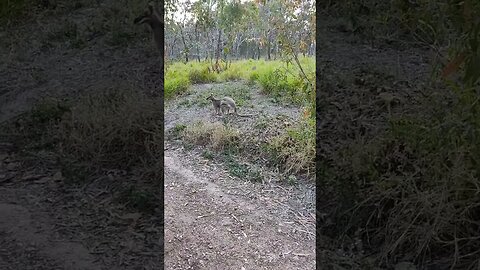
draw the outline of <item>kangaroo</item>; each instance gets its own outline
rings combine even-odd
[[[242,117],[249,117],[255,115],[253,114],[247,114],[249,115],[239,114],[237,111],[236,105],[234,100],[230,97],[226,96],[221,99],[217,99],[211,94],[207,99],[207,100],[211,100],[215,110],[215,112],[218,116],[218,114],[227,112],[227,114],[230,114],[232,109],[233,109],[233,114]]]
[[[222,107],[221,104],[221,100],[214,98],[213,95],[211,95],[205,100],[211,100],[214,107],[215,113],[215,114],[219,115],[221,111]]]
[[[152,29],[153,35],[157,47],[160,51],[164,45],[163,35],[164,37],[164,21],[162,13],[155,7],[153,3],[150,3],[144,13],[138,17],[134,19],[134,24],[143,24],[147,23],[150,27]]]

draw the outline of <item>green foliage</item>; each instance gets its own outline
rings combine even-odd
[[[297,77],[289,76],[280,70],[278,69],[259,75],[258,80],[263,89],[265,93],[277,98],[284,97],[291,101],[293,103],[302,104],[306,99],[305,93],[301,92],[302,86],[302,81]]]
[[[220,24],[223,27],[230,29],[237,24],[239,24],[237,22],[241,21],[245,11],[244,12],[243,6],[241,3],[237,2],[230,2],[232,3],[228,3],[224,6],[219,18]]]
[[[297,68],[293,64],[287,65],[281,61],[249,60],[239,60],[231,63],[228,68],[219,73],[209,72],[210,62],[190,62],[186,64],[178,62],[169,65],[166,70],[165,85],[165,97],[170,98],[187,90],[189,82],[194,84],[201,83],[206,83],[218,81],[222,82],[227,81],[245,80],[251,83],[258,82],[263,88],[265,93],[277,98],[282,98],[287,102],[302,105],[306,102],[312,104],[315,99],[315,89],[299,76]],[[315,75],[315,60],[312,58],[299,58],[312,82]],[[234,94],[238,91],[230,91]]]
[[[165,99],[169,99],[173,97],[177,94],[181,94],[187,91],[190,85],[190,81],[186,78],[182,77],[178,77],[174,78],[171,78],[167,80],[165,80],[164,85],[164,97]]]
[[[206,83],[215,82],[216,78],[215,74],[209,72],[208,68],[200,68],[202,69],[197,68],[193,68],[189,70],[188,76],[190,81],[194,84]]]
[[[169,135],[173,137],[173,138],[177,138],[181,136],[182,132],[187,128],[187,126],[182,124],[177,124],[169,131]]]

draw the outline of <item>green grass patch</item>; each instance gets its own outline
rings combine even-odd
[[[213,152],[207,149],[202,152],[202,156],[207,159],[213,160],[215,156]]]
[[[227,155],[226,158],[226,163],[228,170],[229,174],[235,177],[239,178],[243,180],[247,180],[253,182],[261,182],[263,181],[263,177],[260,170],[254,166],[243,163],[238,162],[232,155]]]
[[[241,80],[247,81],[251,85],[258,83],[262,88],[264,93],[283,100],[290,103],[299,104],[313,102],[315,94],[315,89],[305,81],[299,73],[300,72],[296,65],[283,62],[278,60],[274,61],[256,60],[238,60],[231,63],[228,68],[219,73],[213,72],[208,68],[211,67],[210,62],[198,62],[192,61],[186,64],[178,62],[170,63],[166,69],[165,83],[166,87],[165,93],[169,97],[181,93],[187,89],[179,87],[177,91],[172,91],[173,86],[177,86],[179,81],[185,82],[188,81],[193,84],[217,82],[225,82]],[[315,78],[315,62],[314,58],[301,57],[300,62],[307,75],[309,80],[313,82]],[[168,92],[167,85],[169,86]]]
[[[187,91],[191,84],[188,78],[182,77],[175,77],[164,81],[164,95],[165,99],[169,99],[175,96],[175,95],[184,93]]]
[[[194,84],[208,83],[216,81],[216,77],[214,73],[209,72],[208,68],[203,67],[203,68],[193,68],[188,71],[188,76],[190,81]]]

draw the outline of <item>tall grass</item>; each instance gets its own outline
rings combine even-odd
[[[321,228],[323,233],[341,242],[350,244],[358,240],[363,243],[364,251],[376,255],[376,262],[391,266],[400,260],[415,261],[420,269],[477,269],[480,264],[480,239],[478,235],[480,220],[480,175],[478,171],[480,158],[480,108],[478,104],[478,67],[478,45],[478,36],[480,7],[478,1],[394,1],[390,2],[373,0],[352,1],[344,0],[328,6],[331,11],[344,16],[353,23],[355,32],[385,39],[431,46],[439,48],[449,45],[453,57],[459,52],[465,53],[465,66],[458,65],[465,73],[465,79],[448,85],[450,93],[442,93],[430,99],[424,99],[422,110],[415,116],[390,119],[385,132],[380,132],[373,137],[358,136],[354,141],[343,142],[340,149],[319,160],[320,185],[324,187],[320,205],[328,205],[327,215]],[[451,106],[444,106],[444,99],[451,101]]]
[[[115,168],[119,166],[126,168],[134,165],[145,164],[145,159],[154,162],[158,157],[163,148],[163,140],[162,107],[159,99],[148,98],[143,94],[128,88],[116,87],[88,95],[73,103],[67,103],[56,100],[46,100],[38,104],[31,112],[27,113],[17,122],[17,126],[9,128],[17,141],[27,149],[47,149],[55,154],[68,171],[76,166],[93,171],[104,168]]]
[[[397,256],[408,256],[422,265],[447,265],[457,269],[472,269],[480,263],[478,253],[480,249],[478,234],[480,219],[480,176],[478,169],[480,158],[480,107],[471,99],[467,102],[460,102],[451,110],[443,110],[441,114],[431,118],[403,118],[392,120],[386,133],[371,140],[360,139],[348,145],[334,156],[328,170],[328,177],[324,178],[322,185],[330,187],[331,194],[324,199],[335,197],[338,205],[331,211],[332,222],[322,227],[323,231],[329,235],[340,237],[357,235],[362,239],[366,250],[377,252],[390,263]]]
[[[289,128],[283,133],[274,137],[268,142],[267,147],[279,164],[283,164],[286,173],[305,173],[308,175],[314,174],[315,162],[314,158],[316,146],[315,137],[315,118],[311,117],[307,117],[298,122],[295,126]]]
[[[184,63],[176,62],[169,65],[166,70],[165,81],[165,96],[167,99],[172,97],[187,90],[188,86],[192,84],[244,80],[254,83],[258,83],[266,94],[276,97],[295,104],[301,104],[314,101],[314,88],[302,79],[296,66],[292,64],[286,64],[280,60],[276,61],[254,60],[241,60],[234,61],[225,69],[218,73],[209,70],[210,62],[194,62]],[[315,71],[315,59],[303,57],[299,60],[306,71],[310,81],[314,81]]]

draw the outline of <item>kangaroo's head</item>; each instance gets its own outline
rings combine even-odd
[[[205,99],[208,100],[214,100],[215,99],[213,95],[213,93],[212,93]]]
[[[143,14],[134,19],[134,24],[145,24],[145,23],[149,24],[152,28],[161,27],[163,28],[163,19],[160,15],[157,9],[155,8],[153,3],[149,3],[149,4]]]

